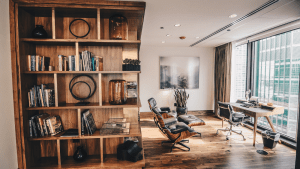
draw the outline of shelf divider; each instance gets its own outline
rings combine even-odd
[[[60,141],[58,138],[57,143],[57,155],[58,161],[58,165],[61,166],[61,156],[60,145]]]
[[[97,30],[98,40],[100,40],[101,39],[100,34],[100,23],[101,25],[100,20],[100,8],[97,8]]]
[[[75,42],[76,55],[75,56],[75,64],[76,62],[75,67],[75,71],[79,71],[79,43],[77,42]]]
[[[100,73],[99,72],[98,76],[99,82],[98,80],[99,85],[98,83],[99,91],[99,106],[102,106],[102,74]]]
[[[103,139],[101,136],[100,141],[100,155],[101,163],[103,163],[103,155],[104,157],[103,150]]]
[[[52,7],[52,39],[56,39],[55,23],[55,9],[56,8]]]

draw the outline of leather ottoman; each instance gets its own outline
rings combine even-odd
[[[205,125],[205,122],[201,119],[200,119],[197,117],[193,115],[180,115],[179,117],[178,115],[178,120],[179,122],[183,122],[184,123],[190,127],[192,126],[196,126]]]

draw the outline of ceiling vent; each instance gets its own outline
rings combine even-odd
[[[258,8],[249,13],[238,19],[225,26],[214,32],[203,38],[189,46],[192,47],[205,40],[221,32],[222,31],[227,29],[232,26],[237,24],[242,21],[253,15],[270,6],[278,2],[280,0],[271,0],[267,2]]]

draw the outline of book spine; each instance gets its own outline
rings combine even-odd
[[[35,120],[38,134],[39,136],[43,136],[42,131],[42,129],[39,122],[39,117],[37,116],[35,116]]]
[[[39,94],[41,102],[41,106],[44,107],[45,106],[44,103],[42,91],[42,89],[39,89]]]
[[[76,70],[75,67],[76,67],[75,56],[73,54],[71,58],[72,58],[72,70],[75,71]]]
[[[50,135],[52,136],[54,132],[51,124],[51,120],[50,119],[46,119],[46,123],[49,130]]]
[[[66,57],[62,60],[64,61],[64,65],[63,68],[64,66],[64,71],[67,71],[67,59]]]
[[[35,69],[36,63],[35,62],[36,56],[35,55],[31,55],[31,71],[37,71]]]
[[[31,122],[34,136],[37,137],[38,136],[35,122],[34,121],[34,117],[31,117]]]
[[[45,136],[49,134],[47,128],[46,121],[47,120],[43,119],[43,124],[45,135]]]
[[[68,62],[69,60],[69,71],[72,71],[73,70],[72,65],[72,56],[70,54],[69,58]]]
[[[81,120],[81,135],[82,135],[86,134],[84,132],[84,125],[85,127],[84,123],[84,119],[82,115]]]
[[[103,71],[103,57],[99,57],[99,71]]]
[[[35,70],[37,71],[41,70],[39,68],[40,62],[39,55],[36,55],[36,59],[35,62],[36,60],[36,65]]]
[[[46,106],[49,107],[49,90],[48,89],[44,91],[45,94]]]
[[[41,69],[40,67],[41,71],[45,71],[44,58],[44,56],[42,56],[41,59],[41,67],[40,65]]]
[[[31,55],[28,55],[27,58],[28,67],[28,71],[31,71]]]
[[[95,58],[93,56],[91,60],[92,66],[92,71],[95,71]]]
[[[59,71],[63,71],[63,63],[62,65],[63,61],[63,55],[58,55],[58,63],[59,61],[58,65],[58,69]]]
[[[31,118],[29,121],[29,136],[32,137],[33,137],[33,133],[32,124]]]
[[[29,107],[31,107],[31,101],[30,94],[30,90],[28,93],[28,99]]]

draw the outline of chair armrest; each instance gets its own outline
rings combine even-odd
[[[161,107],[161,109],[160,107],[161,111],[165,111],[170,112],[171,111],[169,107]]]
[[[172,134],[177,134],[185,131],[194,132],[194,130],[192,129],[184,123],[182,122],[178,122],[172,125],[168,126],[169,129]]]

